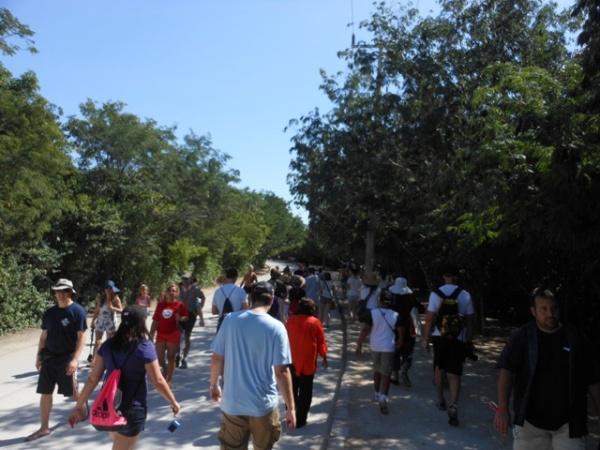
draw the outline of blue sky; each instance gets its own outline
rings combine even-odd
[[[348,26],[353,21],[358,40],[368,37],[358,29],[358,23],[368,18],[374,8],[369,0],[14,0],[1,0],[0,4],[34,31],[38,55],[21,52],[11,58],[3,57],[3,63],[15,76],[32,69],[38,76],[43,96],[63,110],[65,117],[79,114],[79,105],[89,98],[97,102],[120,101],[127,104],[126,111],[155,121],[162,126],[176,126],[180,137],[192,130],[199,135],[210,135],[214,148],[230,155],[229,167],[240,170],[241,182],[237,187],[260,191],[270,191],[287,200],[292,200],[286,181],[290,162],[291,132],[283,133],[288,122],[318,108],[323,111],[330,110],[330,103],[319,89],[321,68],[332,74],[346,68],[336,53],[349,47],[353,28]],[[412,1],[424,15],[437,8],[434,0]],[[293,211],[306,220],[305,212],[292,207]],[[572,1],[560,0],[558,5],[569,6]]]

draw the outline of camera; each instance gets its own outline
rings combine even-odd
[[[179,428],[180,424],[177,420],[174,420],[169,424],[168,429],[171,433],[172,433]]]

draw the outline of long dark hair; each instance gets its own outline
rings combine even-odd
[[[110,341],[109,346],[113,351],[124,351],[141,342],[149,339],[149,332],[146,323],[145,313],[142,308],[136,305],[128,305],[123,311],[121,317],[121,322],[117,331]]]

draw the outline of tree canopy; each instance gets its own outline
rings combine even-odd
[[[167,282],[177,280],[182,272],[194,272],[201,282],[210,283],[228,267],[242,268],[250,262],[261,267],[266,259],[278,253],[301,249],[305,238],[306,228],[300,219],[294,216],[284,200],[269,192],[255,192],[234,187],[239,180],[238,171],[227,167],[230,156],[214,148],[209,136],[200,136],[191,131],[179,140],[175,129],[127,112],[127,105],[118,101],[100,104],[88,98],[80,106],[80,114],[64,118],[59,108],[49,103],[42,95],[35,74],[28,72],[16,78],[0,63],[0,211],[0,286],[0,333],[16,328],[33,325],[49,302],[48,286],[59,277],[71,278],[77,287],[78,297],[84,304],[93,303],[99,288],[108,279],[114,279],[122,289],[125,301],[132,301],[140,283],[149,284],[155,296]],[[4,9],[0,8],[0,51],[7,56],[14,55],[25,41],[25,49],[34,52],[32,31]]]
[[[597,88],[580,81],[598,72],[588,64],[595,41],[587,33],[587,48],[581,55],[568,46],[567,35],[580,26],[579,17],[537,0],[506,1],[502,0],[468,1],[441,0],[439,15],[423,17],[410,6],[379,4],[373,16],[360,25],[372,38],[339,53],[347,63],[347,72],[330,75],[323,71],[322,89],[334,106],[326,113],[316,110],[290,122],[293,158],[289,180],[297,202],[309,209],[311,233],[319,233],[321,249],[332,249],[342,258],[364,259],[366,230],[376,231],[376,260],[390,271],[402,273],[425,290],[438,283],[440,266],[452,262],[463,267],[464,282],[469,285],[485,315],[500,310],[525,311],[527,292],[541,283],[557,289],[576,311],[595,309],[598,321],[598,206],[594,200],[598,189],[597,114],[587,107]],[[590,18],[585,27],[593,28]]]

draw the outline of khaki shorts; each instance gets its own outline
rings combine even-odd
[[[561,426],[558,430],[554,431],[540,429],[525,421],[523,427],[516,425],[513,430],[514,441],[513,446],[513,450],[535,450],[549,448],[556,450],[585,450],[586,447],[584,438],[569,438],[569,427],[568,423]]]
[[[275,443],[279,440],[281,433],[281,424],[278,406],[270,413],[261,417],[228,415],[222,411],[222,421],[218,437],[221,444],[221,449],[247,449],[249,440],[251,435],[253,444],[255,450],[265,450],[272,449]]]
[[[393,368],[394,352],[373,352],[372,350],[373,368],[374,372],[377,372],[385,376],[390,376],[392,372]]]

